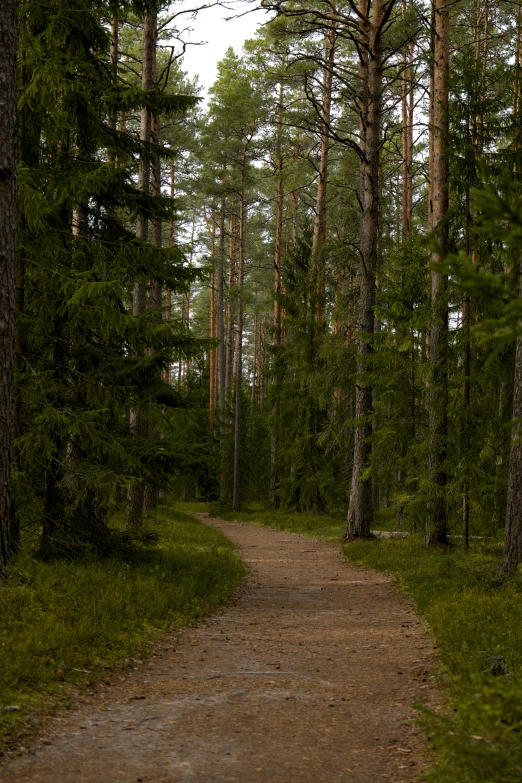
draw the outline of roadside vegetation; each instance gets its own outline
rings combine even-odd
[[[437,750],[438,763],[428,777],[438,783],[518,783],[522,774],[522,583],[518,573],[506,575],[500,570],[502,544],[499,538],[475,539],[469,551],[465,551],[459,538],[449,547],[425,547],[422,535],[413,533],[406,538],[362,540],[342,544],[346,557],[357,564],[386,573],[395,580],[405,594],[415,601],[418,613],[425,619],[434,640],[440,662],[440,681],[448,698],[448,709],[442,716],[421,708],[421,724]],[[308,515],[294,512],[268,510],[254,504],[241,512],[220,511],[216,504],[182,504],[184,508],[207,510],[224,519],[248,522],[317,538],[339,541],[345,528],[340,515]],[[392,529],[391,516],[383,514],[381,529]]]
[[[339,539],[343,533],[345,521],[343,514],[335,513],[317,515],[302,513],[269,510],[258,504],[251,504],[244,510],[240,512],[227,510],[220,510],[219,504],[209,504],[210,511],[215,516],[223,519],[244,522],[250,522],[279,530],[284,530],[295,533],[330,540]]]
[[[438,763],[429,777],[438,783],[514,783],[522,778],[522,583],[518,574],[507,576],[500,571],[502,544],[497,541],[477,541],[470,552],[465,552],[460,542],[445,548],[426,548],[420,535],[412,535],[406,539],[359,541],[343,545],[346,556],[354,562],[389,574],[397,580],[404,592],[415,600],[420,614],[424,616],[436,643],[441,666],[440,676],[449,698],[450,717],[423,711],[421,721],[438,752]]]
[[[67,702],[75,690],[88,688],[110,668],[127,664],[137,656],[146,655],[154,641],[165,631],[192,623],[214,611],[228,600],[244,575],[245,569],[231,542],[218,532],[165,503],[146,517],[146,528],[157,533],[157,540],[111,558],[88,557],[69,561],[63,559],[45,563],[33,557],[36,541],[25,541],[22,550],[10,565],[7,579],[0,590],[0,747],[20,741],[43,713],[55,705]],[[121,519],[115,519],[114,526],[121,527]]]
[[[336,540],[341,538],[345,530],[346,524],[346,513],[339,510],[320,514],[268,509],[260,503],[244,504],[241,511],[233,511],[217,502],[208,502],[186,501],[177,503],[176,507],[188,513],[195,512],[207,512],[215,517],[229,521],[249,522],[279,530],[283,530],[327,540]],[[402,526],[397,526],[395,516],[391,514],[389,509],[381,509],[375,516],[375,527],[380,530],[392,532],[396,531],[403,532]]]

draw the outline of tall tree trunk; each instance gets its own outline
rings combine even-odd
[[[113,14],[111,21],[111,32],[110,55],[110,63],[112,74],[115,84],[117,80],[118,72],[119,40],[119,20],[117,14]],[[116,133],[117,127],[117,109],[112,109],[109,118],[109,126],[113,133]]]
[[[434,140],[435,136],[434,132],[435,114],[435,87],[434,80],[435,66],[434,62],[435,52],[435,11],[434,0],[432,0],[431,6],[430,45],[431,56],[430,71],[429,98],[429,127],[428,150],[428,207],[427,226],[428,232],[432,233],[433,227],[433,191],[434,175],[433,171],[434,161]],[[427,338],[427,344],[429,347],[429,335]]]
[[[470,295],[466,294],[463,301],[462,314],[462,327],[464,336],[462,358],[463,392],[462,441],[466,462],[469,455],[470,443],[470,413],[471,391],[470,377],[471,367],[471,342],[470,338],[472,301]],[[483,89],[487,70],[489,45],[488,38],[489,12],[487,0],[482,7],[480,0],[476,4],[475,41],[475,62],[482,65]],[[469,134],[468,143],[471,159],[481,156],[483,151],[483,118],[481,108],[476,116],[468,117]],[[466,251],[474,264],[478,261],[476,250],[471,248],[471,225],[477,219],[471,208],[470,192],[472,185],[473,168],[471,164],[468,168],[468,176],[466,197],[467,203]],[[462,529],[464,548],[469,549],[469,531],[470,509],[469,497],[470,491],[470,484],[467,470],[465,469],[462,488]],[[481,93],[479,107],[485,96]]]
[[[145,15],[143,38],[142,71],[142,88],[147,91],[154,88],[154,66],[157,31],[157,13],[150,10]],[[136,481],[129,487],[126,526],[129,529],[141,527],[143,523],[144,483]],[[135,283],[133,295],[133,314],[137,316],[145,314],[146,308],[146,284],[144,280]],[[147,420],[143,411],[138,406],[131,414],[131,426],[137,438],[147,438],[148,430]],[[151,163],[144,155],[140,160],[139,177],[139,186],[142,191],[149,194],[151,178]],[[150,143],[152,119],[150,111],[146,108],[141,109],[140,138],[143,142]],[[137,233],[140,241],[147,242],[149,237],[148,220],[144,216],[139,220]]]
[[[4,571],[9,557],[11,544],[9,539],[10,523],[10,481],[13,413],[14,356],[15,308],[16,291],[18,207],[17,198],[17,168],[18,162],[17,139],[17,104],[16,81],[17,31],[16,0],[4,0],[0,9],[0,104],[2,108],[2,120],[0,126],[0,249],[0,365],[2,369],[0,376],[0,572]]]
[[[368,358],[372,351],[371,341],[374,330],[374,311],[378,254],[379,220],[379,181],[382,109],[382,75],[381,24],[383,13],[383,0],[375,0],[371,20],[368,16],[369,8],[368,0],[362,0],[360,8],[365,20],[363,35],[368,44],[368,50],[361,48],[360,59],[361,106],[361,142],[362,154],[360,162],[361,213],[360,224],[360,254],[361,258],[359,280],[360,288],[358,310],[358,354],[356,371],[354,451],[350,497],[345,538],[369,536],[373,517],[371,477],[365,475],[371,454],[371,437],[372,389],[369,376]]]
[[[279,89],[278,112],[276,144],[276,167],[277,185],[276,208],[275,252],[274,263],[274,339],[276,347],[281,344],[281,303],[282,259],[283,221],[284,197],[283,168],[282,134],[284,105],[283,98],[283,86],[280,82]]]
[[[232,386],[234,363],[234,333],[236,313],[236,263],[237,259],[236,255],[237,251],[236,232],[236,213],[233,211],[230,218],[229,239],[229,266],[228,289],[227,326],[226,351],[226,365],[225,388],[225,394],[230,395],[232,391]],[[235,204],[232,209],[235,210]]]
[[[2,108],[2,121],[0,125],[0,216],[0,431],[0,572],[4,570],[10,554],[11,543],[9,539],[10,523],[10,482],[13,423],[14,345],[16,284],[18,204],[17,189],[18,185],[17,170],[18,165],[16,95],[16,0],[5,0],[0,9],[0,102]]]
[[[154,160],[151,170],[151,193],[156,198],[161,197],[161,159],[159,155]],[[162,306],[162,289],[160,284],[156,281],[152,281],[150,295],[150,309],[158,311],[158,317],[161,318]],[[161,248],[163,243],[163,226],[161,218],[153,220],[151,241],[154,246]],[[153,115],[151,125],[151,140],[154,144],[159,145],[161,141],[160,134],[160,117]],[[156,74],[154,74],[154,81],[156,78]]]
[[[239,511],[241,504],[241,472],[240,468],[241,448],[242,415],[243,347],[243,318],[244,310],[243,295],[244,273],[245,232],[246,216],[245,193],[246,151],[244,148],[241,163],[241,174],[239,216],[238,276],[237,285],[237,325],[235,395],[234,448],[233,473],[233,510]]]
[[[167,288],[165,295],[165,320],[170,322],[172,319],[172,292],[171,288]],[[170,167],[170,197],[173,201],[175,193],[175,170],[173,164]],[[174,221],[171,217],[169,224],[169,248],[174,247]],[[172,366],[170,362],[168,367],[164,373],[164,379],[166,383],[171,384],[172,382]]]
[[[403,54],[402,71],[402,200],[401,226],[397,228],[397,235],[401,237],[403,242],[411,237],[413,210],[413,118],[414,98],[413,75],[413,42],[408,44]],[[415,353],[412,342],[411,359],[411,366],[406,368],[404,374],[405,383],[410,390],[410,399],[411,423],[409,437],[403,437],[398,452],[403,463],[409,448],[415,437],[415,391],[414,387],[415,373]],[[397,340],[398,344],[402,343],[407,337],[409,329],[405,327],[397,330]],[[398,469],[398,483],[404,482],[404,474],[403,469]],[[401,505],[397,511],[398,521],[402,519],[403,510]],[[407,9],[407,0],[403,0],[403,15]],[[410,337],[414,337],[412,328]]]
[[[512,116],[513,120],[512,129],[513,171],[514,176],[520,179],[520,173],[521,169],[520,160],[521,139],[520,114],[522,107],[522,4],[521,0],[517,0],[516,4],[517,8],[515,34],[515,52],[513,90],[513,103]]]
[[[223,197],[220,210],[218,272],[217,305],[218,309],[217,320],[217,336],[219,340],[218,353],[218,394],[219,408],[222,413],[225,402],[225,376],[226,372],[225,361],[225,308],[224,285],[225,263],[225,198]]]
[[[503,570],[507,572],[514,569],[522,560],[522,429],[520,423],[522,419],[522,337],[518,335],[516,343],[512,417],[514,421],[511,442],[504,541]],[[520,169],[518,157],[520,146],[520,119],[522,87],[522,2],[517,4],[517,13],[515,39],[515,69],[513,111],[513,129],[514,173],[519,175]],[[519,292],[522,297],[522,262],[518,260]]]
[[[297,188],[292,191],[291,198],[292,196],[291,215],[292,215],[291,224],[292,247],[294,250],[297,248],[298,226],[298,218],[299,196],[299,191]]]
[[[314,221],[314,229],[312,247],[312,264],[316,302],[316,318],[321,324],[324,320],[325,304],[325,267],[324,248],[327,233],[326,210],[328,159],[330,144],[330,127],[333,75],[334,59],[336,39],[336,31],[332,28],[329,33],[326,44],[321,113],[321,140],[317,190]]]
[[[225,324],[225,261],[226,239],[225,216],[226,209],[225,196],[223,196],[220,210],[218,274],[218,309],[217,328],[219,341],[218,352],[218,387],[220,455],[219,477],[220,483],[220,502],[225,503],[227,494],[226,451],[226,440],[224,428],[224,413],[226,398],[226,347]]]
[[[515,568],[522,560],[522,428],[520,424],[522,420],[522,337],[518,336],[516,343],[515,367],[512,416],[514,420],[510,453],[507,504],[504,539],[504,551],[502,567],[504,571],[509,571]],[[520,287],[520,294],[522,297],[522,265],[519,261]]]
[[[516,172],[519,167],[517,161],[518,155],[517,155],[520,145],[520,116],[522,89],[522,2],[518,0],[517,5],[517,10],[515,36],[514,84],[513,105],[513,117],[514,121],[513,128],[513,147],[515,160],[514,171]]]
[[[269,495],[271,503],[274,507],[278,506],[277,488],[279,481],[277,473],[277,465],[279,446],[280,407],[279,390],[279,374],[277,365],[279,361],[279,348],[282,342],[282,310],[281,305],[282,283],[282,255],[284,196],[282,137],[284,112],[284,94],[282,81],[279,86],[279,93],[277,123],[276,152],[277,193],[276,202],[276,224],[274,270],[274,341],[276,352],[275,361],[276,365],[274,377],[274,427],[271,437],[271,465]]]
[[[402,83],[402,223],[402,239],[411,236],[411,225],[413,201],[413,100],[413,80],[412,76],[413,44],[409,44],[404,55]],[[402,8],[407,8],[405,1]]]
[[[150,282],[149,309],[155,311],[159,321],[162,317],[162,287],[158,281],[154,280]],[[157,155],[151,167],[151,194],[156,198],[161,196],[161,157]],[[158,487],[154,484],[147,482],[144,488],[143,511],[151,511],[156,508],[159,497]],[[152,244],[161,249],[163,242],[162,231],[163,227],[161,218],[154,220],[152,224]],[[160,119],[158,115],[153,115],[151,122],[151,141],[158,146],[161,140],[160,135]],[[153,419],[149,418],[147,423],[149,440],[156,441],[160,439],[160,434],[154,425]],[[157,77],[156,52],[156,45],[154,49],[153,81],[156,85]],[[153,349],[147,349],[147,353],[153,354]]]
[[[189,280],[184,300],[184,319],[187,332],[190,330],[191,317],[192,290],[190,281]],[[196,214],[194,209],[192,220],[189,257],[188,262],[188,267],[192,268],[193,263]],[[190,375],[190,359],[187,358],[185,364],[185,379],[187,383]]]
[[[431,495],[427,516],[425,541],[427,546],[447,542],[448,529],[446,500],[445,496],[447,480],[445,465],[447,450],[448,379],[447,360],[448,326],[447,283],[446,275],[434,270],[431,277],[431,306],[430,359],[431,375],[429,401],[430,415],[430,471]],[[434,33],[433,106],[432,143],[433,155],[432,174],[431,225],[443,254],[447,245],[448,179],[449,174],[448,159],[448,145],[449,123],[448,112],[449,90],[449,58],[450,30],[449,7],[445,0],[434,0],[435,20]],[[431,258],[434,263],[441,261],[440,255],[434,251]]]
[[[23,380],[21,375],[25,367],[24,353],[25,347],[25,328],[24,323],[25,301],[26,251],[22,244],[18,247],[16,277],[16,287],[15,352],[15,378],[13,408],[13,432],[15,439],[21,432],[22,401],[23,395]],[[18,120],[19,124],[19,159],[21,165],[34,171],[39,164],[40,129],[34,126],[34,118],[31,117],[29,107],[25,106],[20,112]],[[14,500],[11,496],[10,511],[9,541],[11,551],[16,551],[19,545],[20,537],[20,521]],[[30,74],[23,60],[20,67],[20,77],[24,88],[29,84]],[[19,204],[19,230],[21,234],[28,230],[24,209]],[[14,449],[12,457],[14,464],[18,456]]]
[[[253,334],[253,352],[252,375],[251,401],[252,413],[253,416],[256,399],[257,370],[258,333],[258,316],[256,312],[254,315]]]
[[[216,279],[215,246],[215,232],[216,226],[214,213],[213,212],[211,226],[211,255],[212,265],[210,295],[210,339],[216,339],[216,324],[215,301]],[[216,398],[216,360],[217,352],[215,346],[210,349],[209,366],[209,428],[211,441],[214,437],[215,410]]]
[[[259,379],[259,406],[262,411],[265,406],[265,377],[266,355],[266,321],[264,317],[261,323],[261,329],[259,335],[259,365],[257,375]]]
[[[469,451],[470,440],[469,433],[469,413],[471,396],[470,391],[471,352],[470,333],[471,298],[467,293],[464,298],[462,313],[462,326],[464,333],[464,343],[462,359],[463,391],[463,408],[464,408],[462,421],[463,431],[463,447],[467,458]],[[466,474],[464,477],[462,491],[462,530],[464,547],[467,551],[469,547],[469,481],[466,469]]]

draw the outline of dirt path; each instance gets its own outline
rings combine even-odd
[[[251,577],[237,602],[198,627],[171,635],[155,656],[108,687],[99,689],[75,709],[47,722],[53,725],[35,748],[0,766],[2,783],[114,783],[159,783],[237,781],[241,783],[395,783],[418,780],[427,744],[411,724],[413,701],[427,702],[433,697],[432,647],[411,609],[383,577],[343,562],[335,546],[297,535],[278,532],[254,525],[205,520],[233,539],[251,570]]]

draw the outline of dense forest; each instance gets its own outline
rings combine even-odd
[[[522,5],[518,0],[347,0],[260,0],[266,19],[242,50],[228,48],[206,101],[200,85],[183,70],[184,30],[196,11],[162,0],[2,0],[0,10],[0,467],[0,575],[9,581],[11,564],[26,546],[42,566],[138,551],[158,539],[146,518],[167,498],[211,502],[225,515],[254,508],[309,517],[344,516],[344,541],[363,546],[381,529],[416,535],[428,551],[471,550],[485,541],[504,541],[495,563],[497,577],[514,579],[522,557]]]
[[[5,124],[5,171],[15,172],[8,156],[19,155],[18,240],[14,272],[13,179],[6,176],[2,242],[10,259],[2,286],[4,306],[2,470],[7,471],[13,431],[9,505],[7,473],[2,482],[2,559],[17,548],[21,527],[41,528],[39,554],[43,559],[71,546],[110,545],[108,513],[125,505],[129,535],[140,529],[143,515],[170,486],[186,497],[216,498],[235,509],[251,500],[308,513],[348,507],[346,538],[369,536],[376,509],[393,509],[400,528],[425,531],[426,544],[446,543],[449,534],[468,536],[506,527],[504,568],[520,562],[522,455],[512,423],[521,415],[522,342],[517,343],[519,300],[520,10],[514,3],[460,2],[455,5],[388,2],[340,6],[264,1],[268,19],[241,55],[230,49],[222,61],[206,107],[181,67],[177,12],[163,4],[56,0],[46,5],[29,1],[18,3],[17,142]],[[15,10],[13,2],[5,4],[3,26],[7,35]],[[14,75],[12,55],[1,71]]]

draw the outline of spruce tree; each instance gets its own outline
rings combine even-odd
[[[142,192],[136,185],[136,162],[145,156],[170,153],[137,138],[126,128],[114,130],[114,115],[129,114],[145,108],[152,113],[181,113],[194,104],[193,97],[163,94],[157,90],[146,91],[116,78],[111,55],[111,37],[106,23],[115,14],[114,2],[99,6],[83,0],[80,13],[77,2],[60,0],[48,7],[28,0],[21,12],[21,72],[29,76],[21,82],[20,111],[27,124],[24,167],[21,185],[21,247],[24,266],[23,312],[18,312],[22,350],[17,382],[20,398],[16,451],[15,495],[18,513],[26,522],[42,523],[41,558],[112,546],[119,541],[108,525],[108,512],[122,502],[129,482],[151,479],[166,483],[176,458],[167,441],[161,445],[131,432],[128,411],[144,405],[154,420],[163,421],[178,398],[160,376],[181,346],[194,351],[197,345],[176,324],[161,321],[155,313],[133,314],[132,299],[134,284],[157,280],[177,291],[187,279],[183,256],[176,247],[162,250],[135,236],[128,223],[173,218],[171,200]],[[134,349],[141,345],[151,347],[150,356]]]

